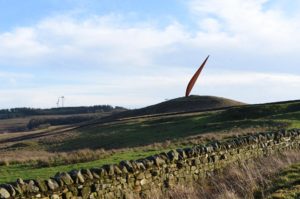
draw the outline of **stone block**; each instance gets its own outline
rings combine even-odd
[[[46,183],[49,189],[53,191],[59,188],[59,186],[57,182],[53,179],[49,179],[45,181],[47,182]]]
[[[70,175],[74,182],[74,183],[78,184],[79,183],[84,183],[85,181],[85,180],[80,170],[73,170],[69,172]]]
[[[92,172],[88,169],[81,169],[81,173],[84,178],[85,179],[89,180],[93,180],[94,178]]]
[[[36,179],[38,180],[35,180],[35,184],[39,187],[40,191],[44,192],[48,191],[48,188],[45,181],[40,179]]]
[[[169,158],[170,161],[175,161],[179,159],[179,154],[176,150],[172,150],[167,153],[167,154]]]
[[[102,168],[106,171],[109,176],[113,176],[114,174],[114,165],[104,165]]]
[[[72,192],[65,192],[67,193],[63,193],[62,196],[63,199],[72,199],[73,197],[73,196]]]
[[[11,197],[11,196],[8,190],[2,187],[0,187],[0,199],[6,199]]]
[[[11,197],[17,196],[16,195],[17,193],[13,186],[10,184],[4,184],[3,186],[2,184],[0,188],[2,188],[6,189],[9,193]]]
[[[86,186],[85,186],[80,190],[80,194],[83,199],[88,199],[91,192],[91,188]]]

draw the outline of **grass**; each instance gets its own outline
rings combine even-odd
[[[156,114],[176,112],[180,112],[205,110],[222,108],[227,107],[242,105],[244,105],[244,103],[224,98],[211,96],[200,96],[192,95],[188,97],[182,97],[162,102],[161,103],[150,106],[144,108],[133,110],[126,112],[125,112],[121,115],[128,117],[134,117],[143,115]]]
[[[55,146],[55,150],[71,150],[75,148],[84,148],[88,147],[93,149],[98,148],[110,149],[128,147],[135,147],[150,144],[156,142],[163,142],[167,140],[176,141],[180,139],[185,139],[186,137],[210,133],[216,134],[221,131],[229,131],[235,128],[263,128],[266,130],[272,130],[285,127],[290,128],[295,128],[300,126],[299,112],[295,113],[286,112],[286,110],[289,106],[285,104],[285,109],[283,105],[271,105],[276,107],[274,111],[270,108],[263,107],[261,111],[263,116],[259,117],[254,117],[252,111],[247,106],[244,111],[243,107],[235,108],[223,111],[216,111],[201,113],[186,114],[173,116],[164,116],[152,118],[136,119],[112,124],[89,126],[91,127],[82,128],[74,132],[77,136],[77,137],[65,141]],[[263,111],[269,110],[268,114]],[[259,111],[259,106],[255,108]],[[280,106],[280,109],[275,106]],[[141,141],[140,137],[144,138]],[[280,116],[276,117],[278,113]]]
[[[184,137],[191,135],[197,134],[202,130],[198,127],[204,126],[207,121],[207,115],[201,115],[196,117],[194,116],[181,117],[163,118],[152,120],[151,119],[139,120],[138,121],[134,120],[129,122],[116,124],[112,125],[107,125],[95,127],[90,127],[83,129],[79,132],[79,136],[75,138],[62,143],[60,146],[56,147],[56,149],[63,150],[70,150],[81,147],[97,148],[99,147],[107,149],[129,147],[133,147],[151,144],[155,142],[162,142],[171,139],[176,139]],[[178,132],[186,132],[183,134]],[[143,138],[141,141],[141,137]]]
[[[12,119],[1,119],[0,122],[0,132],[9,132],[20,131],[25,130],[27,125],[30,120],[30,118],[16,118]]]
[[[166,150],[167,149],[160,149],[156,150],[138,150],[134,151],[130,150],[116,153],[108,157],[101,159],[84,163],[80,163],[65,165],[51,167],[41,168],[36,168],[36,166],[29,164],[19,164],[7,166],[0,166],[0,183],[14,182],[17,178],[28,179],[34,179],[38,178],[42,179],[46,179],[55,175],[58,171],[62,172],[65,171],[69,171],[74,169],[85,168],[101,167],[102,165],[109,164],[113,164],[118,163],[123,160],[133,160],[148,156],[153,155]]]
[[[285,122],[290,124],[289,128],[300,128],[300,111],[296,111],[296,112],[287,113],[283,114],[274,115],[268,118],[272,118],[270,119],[275,120]]]
[[[85,119],[108,116],[112,114],[112,112],[104,112],[102,113],[83,113],[79,114],[59,115],[39,115],[23,117],[18,118],[4,119],[0,119],[0,133],[23,132],[28,130],[27,124],[33,119],[38,120],[45,121],[44,125],[45,124],[46,124],[44,128],[48,126],[47,124],[47,120],[51,121],[52,120],[56,120],[58,123],[61,119],[61,123],[72,124],[76,124],[76,119],[73,123],[71,122],[67,123],[66,121],[69,119],[80,118],[87,118]]]
[[[300,198],[300,163],[296,164],[294,164],[280,172],[278,177],[275,181],[274,179],[273,186],[269,190],[273,193],[270,194],[270,198],[279,199],[287,199]]]
[[[193,183],[188,186],[185,184],[181,185],[179,184],[168,191],[163,193],[158,190],[153,191],[152,198],[161,199],[166,198],[179,199],[183,198],[194,199],[202,198],[211,199],[245,199],[243,198],[252,199],[272,198],[281,199],[286,199],[299,198],[299,187],[300,183],[299,179],[300,173],[300,156],[299,151],[292,151],[284,153],[245,161],[240,161],[216,172],[212,173],[205,178]],[[280,187],[280,193],[274,187]],[[270,189],[276,192],[271,194]],[[278,179],[278,173],[280,173],[280,178]]]

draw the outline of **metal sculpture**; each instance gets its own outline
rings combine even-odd
[[[206,63],[209,57],[209,54],[207,57],[199,68],[193,76],[189,82],[188,86],[187,87],[185,96],[188,97],[190,93],[194,86],[194,85],[198,78]]]

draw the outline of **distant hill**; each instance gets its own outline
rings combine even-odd
[[[188,97],[183,97],[177,98],[163,102],[143,108],[131,110],[119,113],[117,117],[132,117],[145,115],[149,115],[169,113],[176,113],[194,111],[200,111],[217,109],[236,106],[245,105],[245,103],[233,100],[220,97],[210,96],[202,96],[192,95]]]
[[[109,105],[97,105],[93,106],[89,106],[71,107],[63,107],[46,109],[26,108],[18,108],[4,109],[0,110],[0,119],[20,118],[22,117],[35,116],[64,115],[84,114],[97,113],[109,112],[116,111],[122,111],[126,110],[125,108],[121,107],[113,107]]]
[[[118,113],[127,110],[127,109],[120,107],[113,107],[109,105],[98,105],[96,106],[67,107],[53,108],[47,109],[25,108],[18,108],[4,109],[0,110],[0,133],[7,132],[19,132],[36,129],[37,128],[48,128],[49,126],[66,125],[71,125],[92,120],[97,119]]]

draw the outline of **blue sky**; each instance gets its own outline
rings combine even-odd
[[[289,0],[230,0],[226,1],[214,0],[154,0],[150,1],[130,0],[32,0],[23,1],[11,0],[0,0],[0,108],[19,107],[54,107],[58,97],[64,95],[66,99],[65,104],[71,106],[102,104],[120,105],[132,108],[148,105],[172,98],[183,96],[187,82],[199,65],[207,55],[211,55],[208,63],[194,89],[192,94],[222,96],[250,103],[258,103],[274,101],[300,99],[300,58],[300,2]]]

